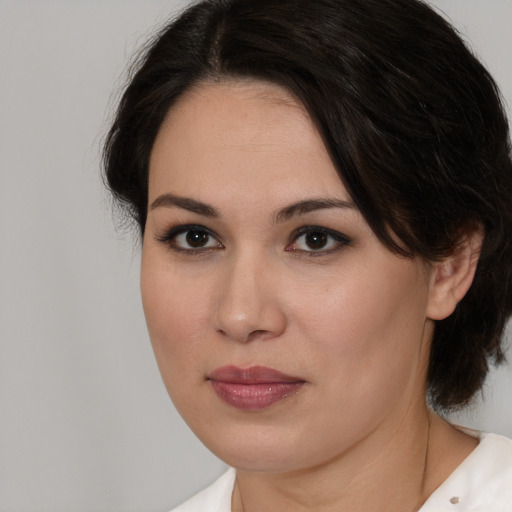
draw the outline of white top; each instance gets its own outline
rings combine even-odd
[[[431,495],[418,512],[512,512],[512,440],[495,434],[482,434],[479,445],[473,451],[435,492]],[[232,467],[212,484],[170,512],[231,512],[231,497],[235,480],[235,471]]]

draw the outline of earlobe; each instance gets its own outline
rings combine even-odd
[[[440,262],[432,264],[432,271],[430,283],[430,291],[427,315],[431,320],[443,320],[452,314],[458,302],[465,296],[473,281],[479,258],[483,239],[483,230],[475,230],[465,235],[455,249],[452,255]]]

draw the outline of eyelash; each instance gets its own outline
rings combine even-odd
[[[290,241],[285,250],[289,252],[298,252],[307,254],[310,257],[315,257],[335,253],[351,243],[351,239],[347,236],[337,231],[320,226],[310,225],[312,226],[304,226],[293,232]],[[299,238],[304,237],[309,234],[320,234],[330,238],[334,242],[334,246],[328,249],[310,250],[288,248],[292,244],[296,245]]]
[[[298,229],[293,232],[287,245],[284,251],[305,254],[311,257],[315,257],[335,253],[351,243],[351,239],[340,232],[323,227],[313,225],[311,226],[304,226]],[[190,255],[204,254],[214,250],[225,249],[217,234],[204,226],[200,225],[180,225],[170,229],[162,235],[156,237],[156,240],[167,245],[174,251]],[[218,242],[215,246],[195,248],[188,248],[180,247],[176,242],[177,237],[192,232],[203,233],[208,237],[208,243],[212,238]],[[331,245],[334,241],[334,246],[327,249],[310,250],[300,249],[291,246],[296,246],[299,239],[309,234],[317,234],[324,235],[331,239]]]
[[[162,235],[156,237],[156,240],[169,246],[173,250],[180,253],[184,253],[190,255],[203,254],[213,250],[224,248],[217,234],[202,225],[180,225],[170,229]],[[195,249],[193,248],[185,248],[181,247],[176,244],[176,238],[181,235],[193,232],[203,233],[218,241],[217,247],[204,247]]]

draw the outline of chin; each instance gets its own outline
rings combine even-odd
[[[209,429],[208,433],[194,431],[199,438],[213,453],[227,464],[242,471],[276,473],[282,473],[302,469],[319,461],[312,461],[304,449],[310,447],[307,439],[302,442],[293,433],[287,432],[282,428],[241,425],[223,428],[218,436],[214,434],[219,430]]]
[[[217,451],[212,450],[217,456],[227,464],[242,471],[252,472],[273,473],[284,473],[301,469],[304,467],[297,461],[295,456],[282,447],[278,448],[264,448],[252,446],[244,446],[239,449],[235,446],[231,446]]]

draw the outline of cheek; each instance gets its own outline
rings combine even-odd
[[[380,273],[378,266],[374,272],[368,267],[363,267],[344,275],[340,274],[329,286],[309,295],[307,307],[302,309],[300,330],[307,330],[312,343],[310,357],[325,369],[337,383],[338,390],[350,389],[350,393],[363,396],[371,392],[379,395],[379,389],[390,391],[390,382],[395,383],[394,388],[406,385],[417,377],[421,382],[423,369],[428,353],[424,330],[426,318],[427,292],[426,282],[415,264],[410,261],[398,260],[396,264],[388,266]]]
[[[196,361],[194,353],[200,349],[199,345],[204,339],[205,326],[208,308],[208,298],[211,294],[207,291],[207,283],[202,280],[189,280],[180,272],[172,268],[169,263],[153,256],[149,250],[143,254],[141,272],[141,287],[142,301],[148,330],[159,367],[165,380],[184,367],[190,367],[186,361]]]
[[[204,397],[205,378],[209,340],[206,339],[206,322],[208,307],[208,296],[206,283],[185,278],[182,273],[173,271],[166,262],[162,265],[158,258],[153,259],[148,254],[143,256],[141,272],[141,289],[144,312],[153,349],[162,379],[169,395],[180,414],[191,424],[202,421],[206,404],[200,399],[190,400],[191,396]]]

